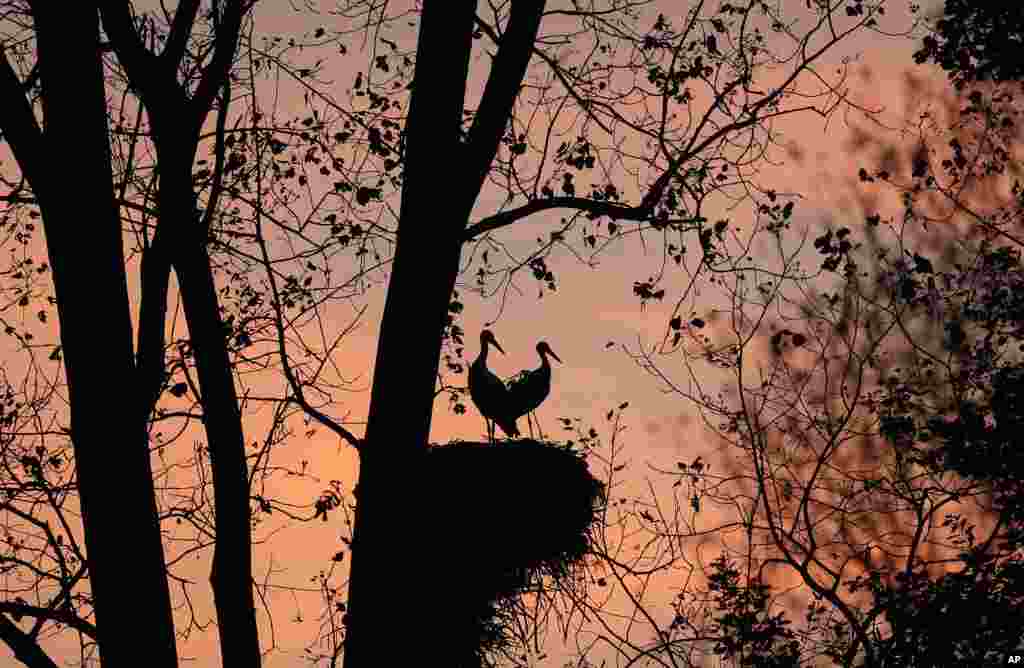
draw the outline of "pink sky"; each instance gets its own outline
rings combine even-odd
[[[702,454],[707,461],[715,457],[715,443],[705,436],[693,406],[662,390],[619,346],[650,345],[662,339],[676,294],[686,286],[685,276],[673,275],[663,284],[670,298],[642,309],[632,291],[633,281],[645,278],[661,256],[657,246],[648,247],[646,262],[640,260],[645,251],[635,235],[606,249],[596,270],[583,267],[564,254],[557,258],[558,291],[538,301],[532,281],[523,283],[524,295],[512,294],[499,319],[498,301],[483,301],[466,289],[459,290],[466,307],[462,323],[467,334],[466,361],[477,356],[477,334],[484,325],[492,327],[508,355],[491,354],[489,367],[503,377],[538,364],[534,346],[539,337],[547,340],[565,363],[555,366],[552,393],[537,413],[549,435],[558,433],[556,417],[579,417],[602,430],[605,412],[623,402],[631,403],[625,414],[628,467],[625,472],[633,490],[641,492],[651,464],[664,469]],[[841,114],[834,116],[826,128],[822,119],[808,114],[777,125],[803,155],[802,163],[791,159],[763,175],[781,191],[800,192],[795,221],[816,231],[825,222],[855,227],[864,216],[849,192],[849,181],[858,166],[843,155],[848,132]],[[270,582],[315,589],[311,580],[340,546],[341,514],[335,513],[329,523],[290,524],[271,518],[256,534],[269,538],[257,548],[257,582],[272,572]],[[885,108],[890,119],[899,119],[903,111],[902,72],[912,66],[910,42],[877,37],[841,47],[829,62],[860,52],[849,84],[864,105]],[[308,440],[299,424],[284,456],[293,465],[306,460],[323,482],[278,480],[277,496],[310,504],[330,479],[341,480],[347,493],[356,479],[357,461],[352,450],[322,428]],[[336,360],[344,375],[357,379],[333,414],[350,413],[354,431],[361,434],[368,405],[373,360],[384,290],[377,286],[366,295],[367,310],[359,328],[345,340]],[[273,589],[267,595],[274,614],[276,649],[265,658],[267,668],[302,666],[303,649],[316,634],[321,602],[316,594],[297,595]],[[453,415],[442,396],[436,406],[430,440],[483,439],[483,422],[470,404],[466,416]],[[214,627],[181,643],[181,656],[198,668],[220,665]],[[313,29],[313,24],[291,12],[286,2],[261,3],[258,27],[270,25],[283,32]],[[512,245],[528,243],[558,222],[557,213],[538,216],[501,237]],[[346,69],[363,63],[359,54],[331,62],[329,74],[339,85],[352,79]],[[180,571],[204,584],[210,555],[204,555]],[[267,420],[257,414],[245,421],[247,440],[262,438]],[[697,301],[698,314],[704,315],[717,304],[710,290]],[[728,214],[739,227],[749,223],[750,209],[743,206]],[[685,369],[671,358],[662,359],[663,369],[682,380]],[[339,306],[333,324],[340,329],[349,321],[351,313]],[[264,612],[260,609],[261,639],[266,647],[271,637]],[[213,619],[208,599],[196,601],[199,612]],[[551,658],[539,665],[555,666],[561,647],[554,643]],[[493,204],[482,197],[478,212],[493,210]],[[13,661],[5,647],[0,647],[0,663]],[[662,591],[670,598],[673,583],[669,578]],[[7,350],[4,357],[17,360],[17,353]],[[713,388],[716,380],[710,375],[703,379]],[[673,3],[662,2],[666,15]],[[906,11],[895,4],[889,12]]]

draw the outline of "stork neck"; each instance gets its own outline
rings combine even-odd
[[[550,363],[547,358],[547,350],[542,350],[538,352],[541,359],[541,368],[550,368]]]

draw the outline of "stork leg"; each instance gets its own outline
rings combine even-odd
[[[545,436],[541,428],[539,421],[536,417],[535,411],[530,413],[533,418],[533,420],[536,424],[539,437],[543,440]]]
[[[534,437],[533,430],[533,426],[531,418],[532,412],[526,415],[528,422],[528,427],[531,439],[535,438]]]

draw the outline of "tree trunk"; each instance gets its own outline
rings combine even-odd
[[[476,2],[471,0],[445,3],[426,1],[421,19],[416,71],[408,121],[403,193],[396,252],[380,331],[366,436],[361,454],[345,651],[345,668],[366,668],[382,665],[439,665],[433,635],[443,628],[443,601],[426,600],[424,583],[434,574],[417,571],[418,554],[441,547],[430,546],[422,493],[429,481],[419,481],[417,461],[427,447],[444,320],[459,266],[461,238],[472,202],[465,190],[459,138]],[[448,166],[448,192],[439,191],[438,164]]]
[[[252,579],[252,527],[247,464],[244,449],[245,444],[238,402],[217,301],[210,261],[204,246],[200,244],[190,249],[173,263],[178,278],[203,397],[202,404],[214,482],[216,544],[210,577],[217,615],[223,665],[258,668],[261,662]]]
[[[206,249],[207,235],[196,218],[194,193],[191,183],[191,170],[195,147],[194,139],[169,132],[161,133],[158,149],[161,168],[160,199],[160,224],[177,278],[197,369],[203,416],[213,477],[216,541],[210,580],[214,596],[223,665],[257,668],[261,663],[252,579],[251,513],[244,435],[236,390],[209,256]]]
[[[70,403],[71,425],[93,603],[96,611],[99,649],[104,668],[139,666],[138,647],[145,647],[147,667],[177,667],[176,646],[146,431],[146,417],[138,407],[132,333],[119,214],[112,189],[110,153],[103,73],[100,59],[97,9],[89,3],[34,3],[46,131],[41,138],[45,164],[29,175],[40,204],[57,300]],[[126,629],[131,629],[132,642],[125,642]]]

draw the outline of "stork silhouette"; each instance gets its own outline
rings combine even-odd
[[[532,422],[536,422],[536,417],[531,415],[543,402],[550,393],[552,372],[552,367],[547,358],[549,355],[561,364],[563,362],[544,340],[536,344],[536,350],[541,360],[541,364],[538,368],[521,371],[509,384],[508,388],[513,419],[526,415],[531,435],[533,435]],[[539,423],[537,422],[538,431],[543,438]]]
[[[487,368],[487,358],[489,345],[493,344],[503,355],[504,351],[490,330],[484,328],[480,335],[480,353],[470,367],[469,376],[469,388],[471,399],[485,420],[489,441],[493,443],[495,439],[494,423],[502,428],[503,432],[511,438],[519,436],[519,431],[516,425],[516,417],[513,413],[510,392],[502,380]]]

